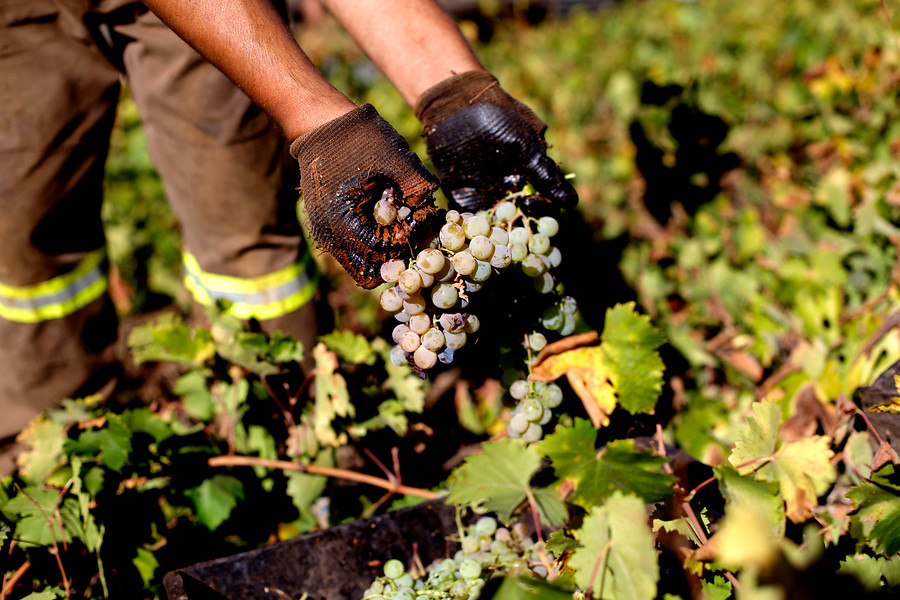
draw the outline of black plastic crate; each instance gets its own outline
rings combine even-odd
[[[454,508],[439,501],[432,501],[368,519],[352,522],[232,556],[200,563],[170,572],[165,576],[164,583],[169,600],[294,600],[307,593],[309,600],[359,599],[372,580],[381,574],[382,563],[391,558],[397,558],[409,565],[415,552],[425,566],[437,558],[449,556],[458,547],[448,539],[457,533]]]

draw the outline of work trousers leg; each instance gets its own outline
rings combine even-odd
[[[133,23],[117,26],[114,31],[131,40],[124,49],[124,64],[130,90],[140,112],[152,160],[162,176],[166,194],[181,224],[186,259],[186,283],[196,299],[202,303],[221,297],[238,303],[234,314],[244,317],[254,316],[266,333],[279,330],[303,341],[308,355],[316,338],[316,311],[310,297],[316,286],[314,264],[305,245],[297,216],[299,170],[278,127],[234,84],[191,49],[151,13],[143,13]],[[272,285],[263,279],[267,277],[277,281]]]
[[[33,0],[5,5],[0,13],[0,295],[4,300],[0,307],[0,440],[14,434],[41,411],[68,396],[95,391],[112,375],[112,344],[116,338],[117,323],[114,308],[106,294],[101,251],[105,242],[100,216],[104,163],[120,88],[119,74],[91,42],[70,34],[53,1]]]
[[[223,298],[234,303],[235,315],[258,320],[264,332],[281,331],[299,338],[310,351],[316,335],[314,303],[309,301],[315,290],[316,274],[296,218],[296,165],[290,162],[285,141],[276,127],[246,96],[138,4],[122,7],[109,15],[86,12],[61,15],[53,8],[64,1],[31,0],[14,2],[23,10],[6,10],[5,0],[0,0],[0,361],[0,440],[20,430],[30,418],[63,398],[89,394],[110,379],[114,366],[112,349],[116,336],[116,314],[107,294],[102,250],[105,243],[100,216],[104,164],[123,73],[141,114],[152,159],[162,177],[166,194],[181,224],[188,286],[201,305]],[[70,27],[73,15],[91,23],[89,27]]]

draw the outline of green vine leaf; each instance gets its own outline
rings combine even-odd
[[[241,481],[230,475],[217,474],[205,480],[197,487],[188,489],[184,492],[193,502],[198,520],[210,530],[216,530],[230,515],[237,502],[244,499],[244,489]]]
[[[853,517],[861,526],[868,545],[877,552],[890,556],[900,552],[900,495],[893,491],[873,484],[865,484],[848,490],[847,497],[852,501],[855,511]]]
[[[12,497],[2,506],[2,512],[6,518],[15,523],[15,537],[22,546],[51,546],[55,540],[56,544],[71,543],[73,539],[80,539],[84,536],[78,503],[71,497],[60,499],[60,490],[48,489],[36,486],[27,486]]]
[[[645,503],[638,497],[615,492],[604,504],[593,508],[580,529],[573,533],[582,546],[575,550],[567,565],[575,570],[575,582],[582,589],[592,591],[593,597],[614,600],[651,600],[656,597],[659,572],[654,538],[647,524]]]
[[[535,489],[531,487],[530,480],[541,464],[541,458],[536,449],[517,440],[505,439],[483,444],[483,453],[471,455],[453,472],[449,481],[448,502],[458,505],[468,505],[480,510],[495,512],[502,522],[509,524],[518,508],[531,496],[535,498],[542,518],[549,525],[560,526],[567,516],[565,505],[555,490],[549,488]]]
[[[154,580],[154,574],[159,566],[159,562],[152,552],[144,548],[137,548],[137,555],[132,562],[140,575],[145,587],[150,587]]]
[[[77,439],[66,440],[64,446],[66,454],[76,454],[85,459],[95,458],[102,464],[116,472],[121,472],[132,449],[131,442],[131,433],[125,425],[121,416],[110,413],[104,416],[105,424],[102,428],[83,431]]]
[[[376,359],[376,354],[368,340],[363,336],[348,330],[337,330],[319,338],[321,342],[325,343],[328,349],[336,353],[345,361],[352,364],[360,364],[373,365]]]
[[[551,533],[544,544],[547,551],[556,557],[560,557],[567,552],[578,548],[580,545],[576,540],[568,535],[562,530],[558,530]]]
[[[563,590],[548,582],[541,580],[520,578],[508,576],[503,579],[496,593],[492,595],[493,600],[571,600],[572,592]]]
[[[168,361],[197,366],[203,365],[215,356],[216,348],[211,332],[205,329],[193,329],[184,323],[177,315],[165,313],[154,322],[141,325],[134,328],[129,335],[128,342],[136,364],[151,361]]]
[[[777,439],[777,435],[781,422],[780,406],[773,402],[756,402],[751,407],[753,416],[749,417],[747,429],[741,433],[728,460],[742,476],[756,470],[771,458],[774,453]]]
[[[271,336],[261,333],[242,331],[222,333],[221,338],[216,340],[216,350],[219,355],[229,361],[261,377],[277,374],[283,370],[283,365],[287,363],[298,363],[303,360],[304,352],[302,343],[284,335],[279,332],[274,332]]]
[[[730,457],[729,461],[742,476],[755,471],[757,479],[778,482],[781,496],[786,504],[786,517],[797,524],[812,518],[812,510],[818,503],[818,497],[825,492],[836,479],[836,471],[831,459],[834,454],[830,447],[830,438],[823,436],[812,436],[779,444],[777,437],[781,422],[780,407],[775,402],[763,401],[752,404],[753,415],[748,420],[748,427],[740,436]]]
[[[648,451],[635,450],[633,440],[614,440],[598,452],[594,449],[598,431],[587,420],[578,418],[572,427],[559,427],[538,445],[539,452],[551,460],[556,474],[560,481],[569,480],[575,482],[575,490],[569,502],[587,508],[600,504],[616,490],[634,493],[648,503],[656,502],[671,496],[674,477],[661,471],[667,460]]]
[[[846,574],[854,577],[870,592],[880,592],[883,586],[892,589],[900,585],[900,556],[894,556],[890,558],[858,554],[854,556],[849,556],[840,562],[840,565],[836,572],[842,575]]]
[[[786,523],[784,503],[779,494],[779,486],[773,482],[758,480],[752,477],[742,476],[734,469],[726,465],[721,465],[713,469],[719,484],[719,489],[726,501],[726,508],[733,506],[740,506],[756,512],[761,522],[765,524],[766,529],[773,537],[782,537],[785,531]]]

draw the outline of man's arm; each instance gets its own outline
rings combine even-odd
[[[323,0],[324,5],[398,90],[411,107],[426,90],[456,74],[471,71],[483,71],[484,69],[456,24],[437,3],[430,0]]]
[[[282,128],[288,139],[295,139],[320,125],[357,108],[353,102],[330,84],[306,56],[269,0],[214,0],[198,2],[182,0],[144,0],[145,4],[182,38],[238,85]]]

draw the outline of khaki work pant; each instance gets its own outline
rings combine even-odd
[[[106,245],[100,215],[105,160],[123,76],[140,112],[151,156],[163,180],[165,192],[181,224],[183,245],[205,272],[239,278],[260,277],[296,263],[307,254],[296,215],[297,168],[288,155],[280,130],[237,88],[139,4],[120,0],[0,0],[0,286],[33,286],[65,276]],[[0,318],[0,441],[15,434],[38,413],[62,399],[94,393],[114,378],[113,344],[117,335],[117,316],[106,292],[72,314],[29,323]],[[260,323],[266,331],[280,330],[308,342],[316,332],[313,303]]]

